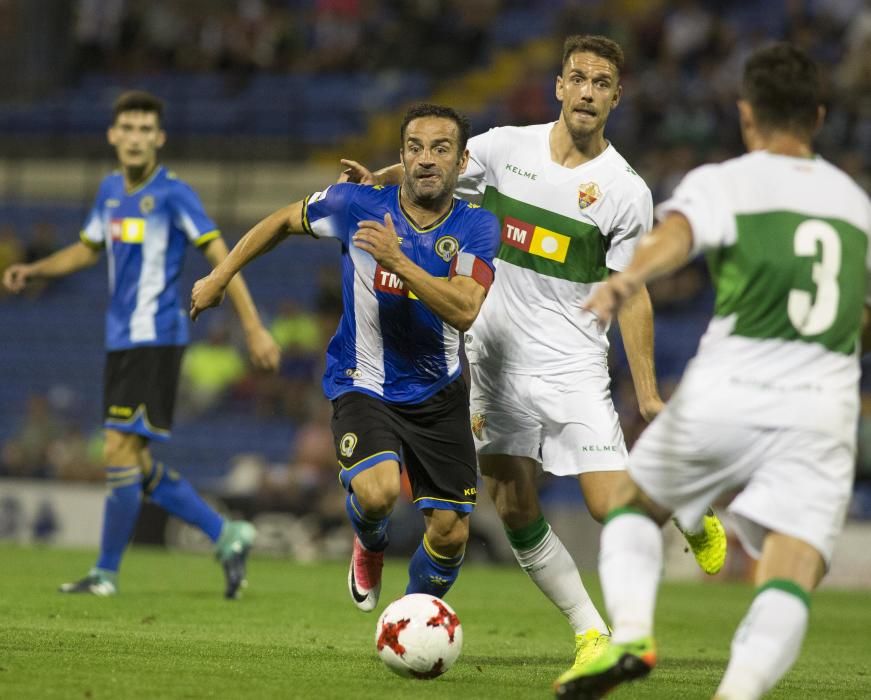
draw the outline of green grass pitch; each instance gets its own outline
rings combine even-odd
[[[221,599],[222,575],[210,557],[135,548],[126,557],[119,596],[110,600],[56,594],[57,584],[86,572],[94,553],[0,546],[0,698],[295,698],[534,699],[551,697],[550,683],[570,662],[574,642],[567,626],[518,568],[467,565],[449,599],[464,624],[464,652],[451,672],[434,681],[403,680],[390,674],[376,656],[373,637],[377,613],[358,613],[346,595],[346,565],[336,563],[305,565],[285,560],[255,557],[249,567],[250,586],[240,601],[230,602]],[[709,699],[726,664],[730,639],[753,594],[748,585],[690,583],[663,585],[657,614],[657,631],[661,660],[652,678],[615,691],[613,698]],[[814,596],[810,630],[799,662],[769,697],[782,699],[824,698],[871,699],[871,593],[823,591]],[[384,603],[400,595],[405,585],[405,562],[389,562],[385,570]],[[599,591],[591,580],[590,587],[599,602]]]

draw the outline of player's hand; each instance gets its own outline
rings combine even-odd
[[[262,326],[259,326],[252,331],[246,334],[246,342],[249,354],[252,364],[256,369],[271,372],[276,372],[279,366],[280,354],[280,349],[268,330]]]
[[[30,265],[24,264],[13,264],[6,269],[3,276],[3,284],[8,290],[16,294],[21,292],[26,286],[32,274],[32,269]]]
[[[394,271],[405,256],[401,251],[399,242],[392,219],[389,213],[385,215],[383,224],[376,221],[363,220],[358,223],[358,229],[352,239],[354,245],[362,250],[369,252],[382,267],[389,271]]]
[[[190,318],[195,321],[202,311],[206,309],[218,306],[223,300],[226,286],[211,274],[195,282],[193,287],[191,296],[190,313]]]
[[[608,325],[617,313],[623,304],[639,290],[642,284],[641,280],[626,272],[613,274],[603,283],[597,287],[593,294],[582,304],[582,308],[597,317],[599,325],[603,327]]]
[[[664,409],[665,405],[658,395],[655,395],[646,399],[639,399],[639,410],[644,420],[649,423]]]
[[[368,185],[374,185],[379,184],[372,172],[359,162],[348,159],[341,159],[340,161],[345,167],[338,179],[339,183],[347,182]]]

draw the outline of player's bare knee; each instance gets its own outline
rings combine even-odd
[[[357,500],[366,515],[372,517],[385,517],[390,514],[398,498],[400,489],[398,482],[394,485],[391,481],[379,480],[363,480],[355,479],[351,484]]]
[[[355,488],[355,492],[358,502],[363,510],[365,515],[372,517],[385,517],[390,514],[398,497],[398,491],[394,493],[387,488],[365,487],[359,490]]]
[[[458,556],[464,549],[469,537],[469,517],[450,511],[434,511],[440,515],[428,519],[426,531],[427,542],[438,554],[448,557]]]
[[[103,449],[103,457],[105,466],[128,466],[139,465],[141,452],[144,447],[145,441],[138,435],[125,433],[108,429],[105,433],[105,441]]]

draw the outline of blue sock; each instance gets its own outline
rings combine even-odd
[[[106,467],[107,485],[110,489],[105,501],[100,550],[96,568],[111,572],[117,572],[125,549],[133,535],[141,506],[141,486],[142,476],[139,467]]]
[[[412,557],[409,566],[409,582],[405,594],[418,593],[424,593],[438,597],[443,598],[457,579],[464,556],[462,553],[455,557],[445,557],[436,553],[430,546],[425,534],[422,542]]]
[[[175,471],[164,467],[163,463],[155,462],[151,473],[145,483],[145,492],[150,500],[171,514],[202,530],[214,543],[218,541],[225,519],[203,500],[188,481]]]
[[[388,544],[387,528],[390,516],[377,520],[366,518],[355,494],[351,492],[346,496],[346,510],[353,528],[364,547],[371,551],[383,551]]]

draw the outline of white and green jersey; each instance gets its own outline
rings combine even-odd
[[[680,211],[691,224],[695,252],[706,252],[716,292],[715,314],[672,402],[676,410],[695,419],[822,432],[853,442],[858,415],[859,343],[864,304],[869,303],[871,208],[868,197],[849,177],[823,159],[792,158],[757,151],[721,164],[704,166],[689,172],[670,199],[657,208],[657,216]]]
[[[565,168],[551,161],[549,138],[553,123],[522,127],[498,127],[469,140],[470,162],[460,181],[456,194],[479,203],[498,216],[501,226],[501,245],[497,256],[495,282],[467,338],[466,349],[470,360],[497,363],[502,370],[530,374],[558,373],[580,367],[592,357],[603,359],[609,342],[593,316],[579,307],[596,285],[607,277],[609,269],[622,271],[631,259],[638,238],[652,226],[652,199],[648,187],[611,144],[596,158],[575,168]]]

